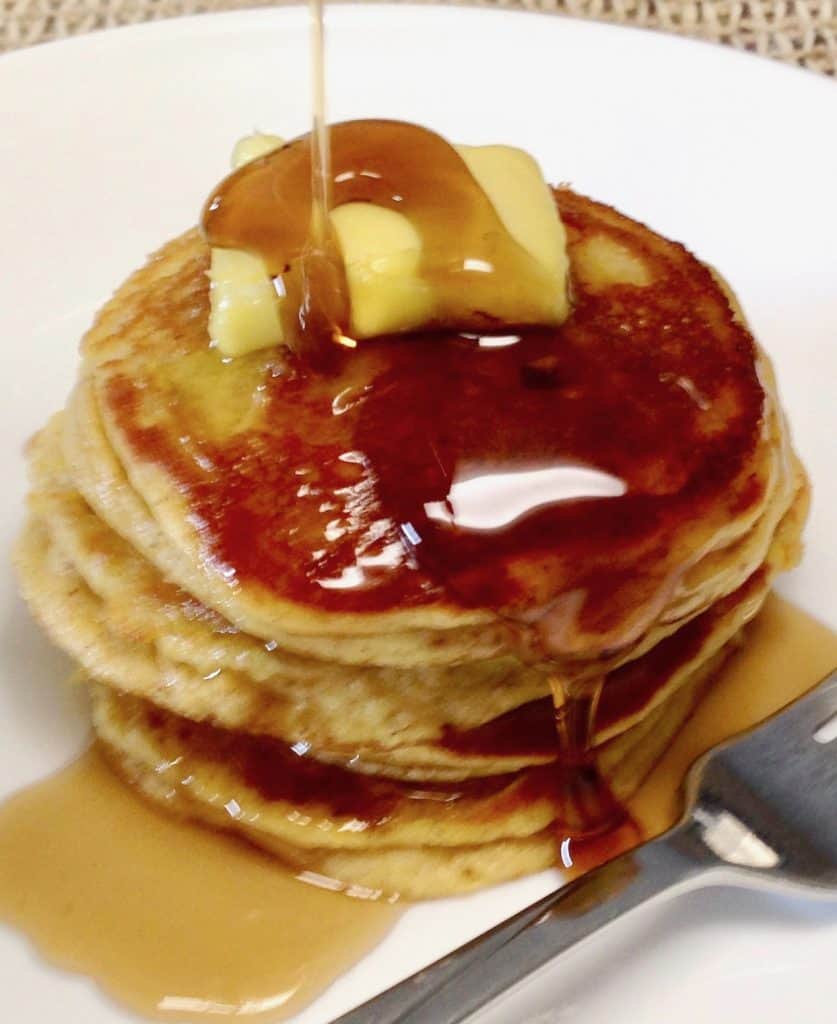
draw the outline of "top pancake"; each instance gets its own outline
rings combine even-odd
[[[361,343],[333,376],[311,375],[287,353],[273,349],[225,362],[207,345],[207,248],[194,232],[168,245],[117,292],[85,339],[80,396],[85,394],[132,489],[160,534],[143,549],[169,577],[248,631],[270,639],[280,632],[328,636],[495,629],[495,614],[538,624],[538,638],[550,654],[596,655],[633,641],[683,595],[684,581],[751,530],[780,482],[779,417],[761,382],[758,350],[708,269],[681,247],[605,207],[561,189],[556,198],[569,235],[574,311],[563,328],[521,333],[518,344],[482,348],[476,338],[429,336]],[[528,510],[492,530],[456,528],[439,513],[454,483],[546,467],[583,469],[610,497],[585,492]],[[120,532],[137,530],[114,516],[110,523]],[[499,503],[491,493],[483,503],[490,513]]]

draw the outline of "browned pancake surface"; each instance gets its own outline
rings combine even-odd
[[[655,604],[715,534],[763,500],[765,485],[758,458],[764,400],[754,344],[707,269],[682,248],[607,208],[562,189],[556,196],[568,231],[573,267],[574,314],[560,329],[527,330],[514,345],[485,347],[475,337],[430,335],[362,343],[331,376],[314,375],[283,353],[261,353],[225,364],[206,347],[206,262],[201,256],[180,273],[168,303],[166,280],[158,282],[142,313],[152,324],[125,354],[106,344],[99,397],[127,461],[158,468],[176,486],[203,548],[221,575],[247,588],[320,611],[366,613],[439,604],[525,613],[568,595],[581,631],[615,637],[624,621]],[[498,502],[496,529],[472,528],[438,513],[457,482],[548,467],[591,472],[625,492],[603,498],[579,492],[507,516]],[[633,260],[628,283],[602,279],[595,266],[595,247],[603,239]]]

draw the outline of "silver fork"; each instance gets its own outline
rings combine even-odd
[[[614,859],[556,891],[414,975],[338,1019],[332,1024],[458,1024],[562,953],[621,916],[648,902],[705,886],[728,885],[772,888],[823,897],[837,897],[837,670],[809,694],[747,735],[713,750],[693,766],[686,783],[686,811],[679,824],[655,840]]]

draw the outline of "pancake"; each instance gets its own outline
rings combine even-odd
[[[459,348],[443,338],[411,339],[364,346],[337,377],[312,383],[271,350],[224,363],[206,344],[206,247],[194,234],[169,245],[121,290],[84,341],[83,388],[89,387],[107,439],[137,498],[153,511],[155,541],[145,552],[168,574],[247,632],[273,639],[278,624],[294,634],[389,634],[418,629],[441,630],[496,621],[485,603],[526,616],[539,612],[552,654],[614,647],[647,629],[702,559],[746,533],[777,486],[779,452],[762,428],[779,431],[758,373],[763,362],[709,272],[684,250],[598,204],[561,190],[557,200],[569,233],[575,310],[560,333],[561,386],[517,389],[521,437],[492,438],[492,403],[470,403],[443,381],[463,379]],[[492,565],[480,537],[440,529],[431,534],[449,567],[466,546],[479,570],[463,563],[446,588],[411,557],[393,519],[418,520],[416,509],[388,509],[379,493],[389,472],[423,480],[427,467],[405,463],[417,426],[398,411],[414,406],[438,424],[456,422],[458,438],[430,438],[416,459],[453,444],[470,446],[452,458],[488,463],[503,443],[520,447],[524,463],[538,460],[538,447],[560,446],[563,462],[583,464],[626,483],[627,494],[604,501],[559,502],[526,518]],[[596,257],[609,245],[630,253],[649,280],[644,286],[605,282]],[[523,353],[515,346],[483,352],[491,385],[521,373],[514,361],[538,362],[539,338]],[[335,417],[334,400],[383,378],[370,397]],[[354,450],[370,451],[382,436],[393,449],[364,465],[341,458]],[[532,425],[547,416],[554,437],[528,439]],[[140,543],[134,514],[114,525]],[[351,567],[365,574],[361,586],[338,586]],[[413,383],[418,392],[387,386],[387,372]],[[490,593],[486,580],[500,579],[506,594]],[[567,596],[584,592],[583,607],[569,607]],[[450,407],[425,409],[439,392]],[[552,538],[547,556],[537,533],[541,529]],[[404,480],[392,482],[399,494],[409,489]]]
[[[683,248],[605,206],[560,188],[555,197],[568,234],[574,312],[562,327],[514,329],[492,337],[435,333],[364,341],[328,374],[310,372],[294,354],[276,347],[225,361],[207,342],[207,243],[194,231],[166,245],[114,295],[84,339],[79,377],[67,405],[31,442],[29,514],[15,553],[24,597],[50,636],[78,662],[90,689],[95,734],[116,770],[151,799],[177,813],[241,833],[303,874],[326,876],[345,889],[428,898],[493,884],[555,864],[561,837],[595,829],[639,788],[756,616],[776,574],[798,561],[809,488],[779,405],[773,372],[725,283]],[[521,482],[546,471],[562,490],[520,506]]]
[[[461,742],[453,765],[449,753],[426,745],[491,722],[539,698],[552,704],[545,672],[510,658],[410,673],[376,668],[361,669],[286,657],[242,635],[164,581],[93,514],[76,492],[62,488],[60,453],[55,452],[58,421],[33,443],[32,462],[37,484],[30,504],[47,523],[33,522],[24,536],[20,552],[27,597],[52,634],[95,676],[156,700],[180,714],[306,744],[331,758],[350,757],[381,770],[454,770],[459,774],[498,770],[495,761],[476,753],[465,759]],[[660,655],[673,645],[664,640],[649,650],[657,660],[651,681],[639,686],[637,678],[650,658],[611,668],[596,730],[611,736],[655,705],[679,684],[677,668],[660,663]],[[708,652],[723,644],[752,613],[717,628],[724,606],[721,601],[674,637],[681,650],[686,638],[697,635]],[[554,760],[550,709],[541,715],[547,726],[525,725],[547,736],[537,760]],[[498,769],[511,770],[527,760],[509,754]],[[617,699],[621,690],[630,692],[633,707],[628,718],[625,701]],[[754,590],[760,601],[768,582],[763,572]],[[770,557],[771,570],[787,561],[786,553]],[[789,531],[787,527],[774,536],[774,544]]]
[[[287,676],[274,677],[269,688],[246,674],[240,662],[235,670],[201,667],[171,657],[164,633],[155,645],[141,642],[134,627],[122,631],[120,615],[112,624],[108,605],[93,593],[38,520],[31,521],[18,548],[25,596],[52,636],[94,676],[189,717],[305,745],[329,760],[348,759],[367,770],[427,777],[451,770],[458,777],[508,770],[556,759],[551,702],[546,682],[515,688],[514,664],[502,665],[495,676],[477,674],[473,665],[462,667],[461,705],[456,702],[453,676],[421,689],[422,677],[396,680],[377,669],[371,678],[359,674],[351,681],[337,668],[331,684],[323,667],[297,684]],[[602,743],[634,725],[687,680],[695,666],[725,645],[760,606],[776,566],[771,560],[737,590],[639,658],[612,670],[606,678],[592,742]],[[507,697],[515,692],[517,714],[490,697],[495,693]],[[781,567],[786,557],[780,542],[787,527],[779,532],[773,558]],[[530,667],[518,665],[517,674],[525,676]],[[463,722],[462,708],[471,709]]]
[[[314,777],[300,777],[288,768],[287,749],[241,743],[242,735],[208,730],[102,688],[93,688],[94,724],[101,744],[114,767],[145,795],[177,813],[242,835],[275,854],[300,873],[314,872],[350,891],[357,887],[410,899],[436,898],[503,882],[556,864],[561,835],[581,832],[590,808],[577,808],[575,788],[564,786],[552,765],[515,776],[421,787],[375,779],[368,786],[363,775],[314,763]],[[637,729],[637,738],[627,733],[601,754],[599,766],[611,785],[614,799],[626,799],[635,791],[693,709],[712,672],[719,667],[726,652],[721,652]],[[596,796],[582,791],[581,798]]]
[[[236,610],[228,592],[217,593],[207,576],[211,563],[202,561],[194,565],[179,555],[162,533],[148,507],[134,491],[103,430],[91,382],[82,377],[70,397],[62,439],[66,460],[73,468],[73,478],[79,490],[99,517],[155,565],[167,579],[177,583],[247,633],[246,624],[235,620]],[[339,633],[339,661],[351,664],[403,665],[457,663],[470,655],[478,658],[501,652],[503,648],[502,632],[495,623],[484,622],[470,627],[450,626],[436,630],[418,628],[389,632],[383,645],[373,636]],[[334,657],[333,634],[313,635],[287,632],[278,621],[266,634],[253,634],[288,651],[329,660]]]

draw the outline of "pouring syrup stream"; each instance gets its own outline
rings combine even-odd
[[[347,322],[348,301],[346,284],[335,235],[329,216],[332,205],[332,179],[330,133],[326,121],[324,0],[309,0],[312,125],[311,136],[311,212],[308,238],[301,262],[301,293],[298,297],[298,319],[299,334],[305,356],[313,368],[322,372],[333,370],[336,356],[334,344],[354,349],[356,343],[340,327]]]

